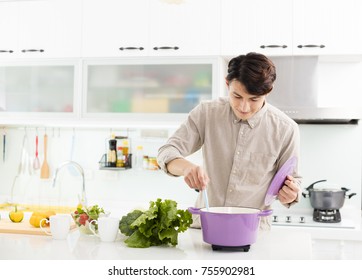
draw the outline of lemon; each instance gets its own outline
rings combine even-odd
[[[15,207],[14,211],[9,212],[9,218],[12,222],[17,223],[21,222],[23,220],[24,216],[24,215],[23,211],[18,211],[16,204]]]

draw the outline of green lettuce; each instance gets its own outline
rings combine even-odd
[[[177,209],[177,203],[172,200],[163,200],[159,198],[155,201],[151,201],[149,208],[147,211],[135,210],[122,217],[120,221],[119,228],[122,233],[129,237],[124,241],[128,247],[141,248],[146,248],[152,246],[156,246],[168,244],[174,246],[178,245],[178,234],[187,230],[190,226],[192,222],[192,216],[190,212],[186,210]]]

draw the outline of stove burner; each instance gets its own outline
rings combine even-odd
[[[341,217],[340,213],[338,209],[322,210],[318,209],[314,209],[313,214],[313,220],[317,222],[328,223],[337,223],[341,222]]]
[[[214,251],[234,251],[243,252],[247,252],[250,250],[250,246],[252,245],[236,246],[230,246],[216,245],[212,245],[213,252]]]

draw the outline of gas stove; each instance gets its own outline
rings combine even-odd
[[[325,210],[319,209],[314,209],[313,214],[313,220],[317,222],[326,223],[337,223],[341,222],[341,215],[339,210],[337,209],[329,209]]]
[[[307,212],[279,213],[274,213],[271,217],[271,221],[273,226],[282,226],[303,227],[326,228],[348,229],[352,229],[356,228],[356,224],[354,223],[352,219],[346,218],[341,218],[340,213],[326,213],[312,210],[312,212]]]

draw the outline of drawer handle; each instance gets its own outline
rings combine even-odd
[[[177,50],[180,48],[176,46],[174,47],[169,47],[165,46],[163,47],[155,47],[152,49],[157,50],[171,50],[169,49]]]
[[[287,45],[262,45],[259,47],[264,49],[265,48],[287,48]]]
[[[326,46],[324,45],[298,45],[298,48],[323,48]]]
[[[23,53],[28,52],[44,52],[44,50],[42,49],[29,49],[27,50],[25,49],[22,50]]]
[[[145,49],[142,47],[137,48],[139,47],[121,47],[119,48],[121,51],[128,50],[140,50],[140,51]]]
[[[11,50],[0,50],[0,53],[12,53],[15,51]]]

